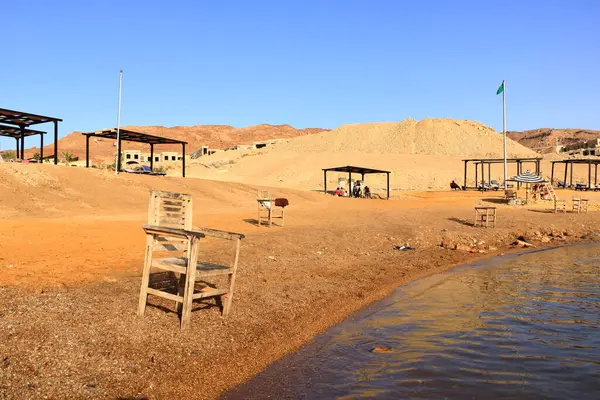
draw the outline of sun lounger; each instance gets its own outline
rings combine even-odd
[[[566,183],[564,181],[558,180],[557,183],[557,187],[559,188],[563,187],[561,188],[566,188]]]
[[[165,172],[161,172],[153,171],[152,170],[149,166],[145,165],[144,165],[140,168],[142,168],[142,172],[141,173],[149,175],[161,176],[165,176],[166,174]]]
[[[499,191],[498,190],[500,189],[500,186],[497,180],[491,180],[490,182],[490,186],[491,190]]]

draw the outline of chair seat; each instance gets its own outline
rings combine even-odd
[[[227,275],[233,273],[233,269],[227,266],[211,263],[198,261],[196,265],[196,276],[204,276]],[[185,273],[185,269],[187,265],[187,258],[183,257],[172,257],[170,258],[153,259],[153,267],[155,267],[170,270],[177,272]]]

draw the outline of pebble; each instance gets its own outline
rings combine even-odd
[[[378,346],[371,349],[371,352],[374,353],[389,353],[395,351],[391,348],[382,346]]]

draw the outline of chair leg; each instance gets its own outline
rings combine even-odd
[[[282,206],[282,215],[281,213],[282,223],[281,225],[283,228],[284,224],[284,212],[285,210]]]
[[[150,269],[152,262],[152,248],[154,240],[153,235],[147,235],[147,239],[145,257],[142,278],[139,301],[138,310],[138,316],[144,316],[148,296],[147,291],[149,284]]]
[[[198,240],[195,238],[190,240],[190,248],[187,268],[186,269],[184,294],[181,319],[181,329],[185,329],[189,327],[190,322],[196,274],[196,269],[198,254]]]
[[[178,282],[176,283],[177,287],[177,294],[183,299],[185,295],[186,279],[187,274],[180,274],[180,276]],[[177,315],[181,317],[183,308],[183,302],[176,302]]]
[[[237,238],[236,243],[236,247],[232,274],[229,275],[229,288],[225,301],[223,305],[223,309],[222,316],[227,317],[231,309],[234,292],[235,279],[239,258],[241,240]]]

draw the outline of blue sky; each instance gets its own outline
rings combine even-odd
[[[494,95],[503,78],[507,81],[508,130],[519,130],[543,127],[600,128],[600,2],[595,0],[551,1],[429,1],[425,0],[263,1],[52,1],[2,1],[2,35],[6,48],[0,66],[0,107],[62,117],[61,136],[76,130],[83,131],[116,126],[118,71],[124,69],[122,125],[163,125],[226,124],[239,127],[263,123],[288,124],[298,127],[333,127],[352,122],[397,121],[407,118],[446,117],[477,120],[502,130],[501,96]],[[14,147],[13,140],[1,142]]]

